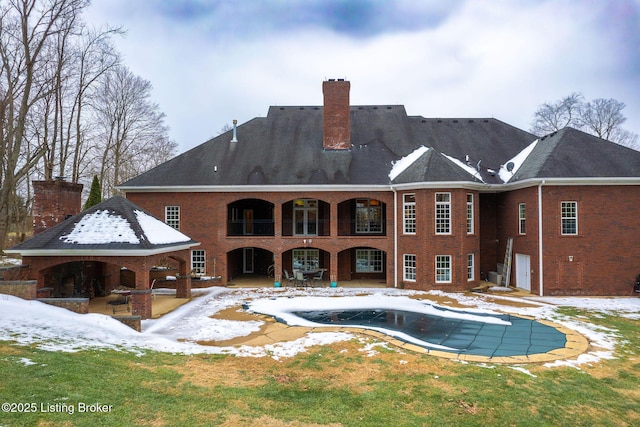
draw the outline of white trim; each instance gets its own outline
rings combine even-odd
[[[138,256],[147,256],[173,252],[192,248],[201,244],[197,242],[177,246],[165,247],[154,249],[65,249],[28,249],[18,250],[8,249],[3,252],[7,253],[18,254],[22,256],[106,256],[119,256],[123,257]]]
[[[403,281],[416,282],[417,280],[417,254],[415,254],[405,253],[404,255],[403,253],[403,258],[402,273]],[[407,264],[407,256],[412,256],[413,258],[413,272],[414,278],[412,279],[407,278],[406,274]]]
[[[501,192],[537,186],[542,183],[548,186],[581,185],[640,185],[640,177],[587,177],[583,178],[532,178],[514,182],[499,184],[489,184],[467,181],[416,182],[412,183],[377,185],[351,185],[347,184],[333,185],[283,185],[202,185],[190,186],[186,185],[174,186],[120,186],[115,188],[126,193],[140,193],[175,192],[179,193],[222,192],[240,193],[261,192],[387,192],[391,189],[399,191],[425,189],[457,189],[476,190],[480,192]]]
[[[519,202],[518,205],[518,235],[523,236],[527,234],[526,231],[526,202]],[[524,212],[522,212],[521,207],[524,207]],[[523,230],[524,227],[524,232]]]
[[[561,236],[579,236],[578,213],[578,201],[572,200],[562,200],[560,206],[560,232]],[[564,233],[564,220],[575,220],[575,232],[571,233]],[[565,204],[573,204],[575,212],[575,216],[564,216],[563,211],[564,213],[563,206]]]
[[[116,188],[127,193],[147,192],[151,193],[160,192],[223,192],[239,193],[254,192],[354,192],[389,192],[389,185],[350,185],[346,184],[344,185],[239,185],[235,185],[213,186],[203,185],[189,186],[185,185],[179,186],[162,186],[158,187],[154,186],[118,187]]]
[[[453,283],[453,256],[451,255],[436,255],[435,258],[435,283]],[[449,278],[448,280],[438,280],[438,257],[447,257],[448,259],[448,265],[449,265],[447,269],[441,268],[443,270],[448,270],[448,274]]]

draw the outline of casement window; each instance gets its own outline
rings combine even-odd
[[[520,203],[519,206],[519,234],[523,235],[526,234],[526,204],[524,203]]]
[[[436,255],[436,283],[451,283],[452,280],[451,275],[451,255]]]
[[[165,206],[165,223],[170,226],[178,230],[180,229],[180,206]]]
[[[312,236],[316,236],[318,232],[318,201],[310,199],[296,199],[293,203],[294,226],[293,235]]]
[[[578,235],[578,221],[577,202],[573,201],[562,201],[561,204],[561,235]]]
[[[416,209],[415,194],[403,194],[403,234],[416,234]]]
[[[206,255],[205,250],[191,250],[191,271],[197,275],[204,275],[206,272]]]
[[[435,228],[436,234],[451,234],[451,193],[436,193],[435,196],[436,199],[435,204]]]
[[[474,234],[474,211],[473,194],[469,193],[467,195],[467,234]]]
[[[474,254],[468,254],[467,257],[467,280],[469,281],[473,281],[474,279]]]
[[[356,252],[356,272],[361,273],[366,273],[383,272],[383,256],[382,251],[378,250],[370,249],[357,249]]]
[[[382,204],[379,200],[369,199],[356,199],[356,233],[382,233]]]
[[[404,254],[404,272],[403,279],[407,281],[416,281],[416,254]]]

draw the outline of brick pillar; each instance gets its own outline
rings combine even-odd
[[[328,279],[332,282],[337,282],[338,280],[338,273],[339,269],[338,262],[338,252],[333,252],[333,250],[330,254],[330,265],[329,272],[328,270],[329,275]]]
[[[176,277],[176,298],[191,298],[192,281],[190,276],[184,276],[180,275]]]
[[[51,181],[33,181],[34,192],[33,213],[33,219],[34,235],[54,226],[68,218],[81,212],[81,197],[83,186],[82,184],[66,182],[61,179]]]
[[[151,288],[149,270],[147,267],[147,260],[143,258],[141,268],[135,270],[136,276],[136,283],[135,288],[132,292],[131,296],[132,300],[132,314],[141,316],[142,319],[148,319],[152,317],[152,292]]]
[[[152,317],[152,299],[151,288],[146,290],[131,290],[131,300],[132,314],[140,316],[143,319],[148,319]]]
[[[350,138],[350,102],[349,98],[350,86],[350,82],[340,79],[337,80],[332,79],[323,82],[323,94],[324,98],[323,119],[323,146],[325,150],[349,150],[351,145]]]

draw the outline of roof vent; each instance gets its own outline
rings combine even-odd
[[[234,143],[234,142],[238,142],[237,137],[237,121],[235,118],[233,121],[233,134],[231,142]]]
[[[511,162],[511,161],[506,164],[506,168],[508,172],[512,172],[515,166],[514,162]]]

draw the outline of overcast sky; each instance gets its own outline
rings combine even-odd
[[[127,36],[115,40],[128,68],[153,84],[153,98],[165,114],[171,137],[177,142],[181,153],[214,137],[235,118],[241,123],[266,115],[269,105],[322,105],[322,81],[331,78],[345,78],[351,82],[351,105],[405,104],[408,114],[429,117],[493,117],[528,131],[533,113],[542,103],[555,101],[573,92],[581,92],[586,99],[613,98],[626,104],[624,129],[640,134],[640,0],[483,0],[383,0],[94,0],[84,17],[93,25],[123,26]]]

